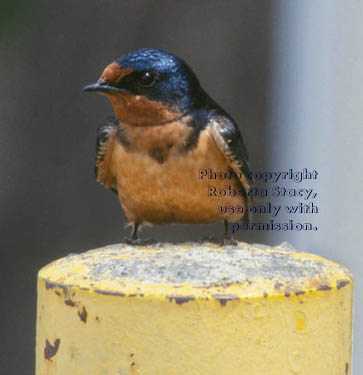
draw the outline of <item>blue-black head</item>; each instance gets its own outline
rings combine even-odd
[[[103,93],[108,96],[115,108],[116,96],[125,101],[125,97],[130,99],[127,104],[134,106],[142,105],[145,110],[150,108],[144,103],[158,103],[166,108],[182,114],[199,107],[203,97],[203,91],[196,76],[186,62],[173,54],[163,50],[145,48],[126,54],[109,65],[104,71],[100,78],[95,84],[89,85],[84,88],[85,91],[95,91]],[[131,96],[137,97],[138,103],[134,100],[130,104]]]

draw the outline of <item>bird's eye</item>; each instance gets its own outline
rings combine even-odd
[[[142,86],[146,87],[150,87],[155,83],[156,79],[156,74],[150,71],[146,71],[142,73],[139,80]]]

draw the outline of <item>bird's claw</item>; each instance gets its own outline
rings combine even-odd
[[[238,245],[238,241],[232,238],[223,238],[223,245],[226,246],[236,246]]]
[[[219,245],[220,246],[236,246],[238,245],[238,241],[230,237],[224,237],[220,238],[214,235],[211,235],[204,238],[200,241],[201,243],[206,242],[208,242]]]
[[[208,242],[220,245],[223,240],[214,235],[210,235],[204,238],[200,241],[201,243],[206,242]]]
[[[157,241],[153,239],[139,239],[141,238],[134,239],[127,237],[125,237],[124,240],[126,244],[134,246],[143,246],[152,245],[157,243]]]

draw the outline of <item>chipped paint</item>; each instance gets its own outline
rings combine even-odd
[[[168,244],[134,248],[127,245],[113,245],[60,259],[43,268],[38,274],[37,375],[90,374],[95,373],[126,374],[225,374],[273,375],[309,374],[330,375],[338,370],[349,375],[351,355],[352,294],[354,282],[348,269],[319,256],[291,251],[282,246],[271,248],[241,243],[236,246],[219,247],[210,243],[202,244],[189,243],[176,245]]]
[[[115,296],[121,297],[125,297],[126,295],[125,293],[119,292],[107,291],[98,289],[94,289],[94,292],[101,294]]]
[[[228,295],[218,294],[214,294],[212,297],[218,301],[221,305],[222,306],[226,306],[227,302],[230,301],[239,300],[239,297],[235,295]]]
[[[173,296],[166,296],[169,301],[175,301],[176,304],[181,305],[184,303],[189,302],[195,300],[195,297],[193,296],[175,296],[171,295]]]
[[[83,306],[81,311],[78,311],[78,315],[80,319],[83,323],[86,323],[87,321],[87,311],[84,306]]]
[[[332,289],[329,285],[318,285],[316,289],[320,291],[328,291]]]
[[[50,360],[51,358],[55,356],[59,348],[60,343],[60,339],[58,338],[54,340],[54,344],[53,345],[49,343],[48,339],[46,340],[44,350],[44,357],[46,360]]]
[[[77,304],[75,302],[70,299],[66,299],[65,302],[66,305],[72,307],[73,307]]]
[[[340,289],[349,284],[351,282],[348,280],[337,280],[336,283],[337,289]]]
[[[303,290],[297,290],[299,291],[295,291],[295,294],[296,296],[305,294],[305,291]]]

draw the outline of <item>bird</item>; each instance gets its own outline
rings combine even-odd
[[[112,104],[114,114],[100,125],[97,132],[95,173],[97,181],[117,194],[123,210],[132,228],[130,236],[124,240],[130,244],[144,244],[139,235],[139,228],[145,225],[194,224],[224,222],[224,233],[222,243],[234,242],[230,227],[231,223],[250,220],[249,209],[252,204],[252,197],[248,194],[253,182],[250,169],[248,152],[237,124],[229,114],[206,93],[193,70],[183,59],[168,51],[155,48],[143,48],[126,54],[107,65],[97,81],[84,87],[83,91],[103,94]],[[232,178],[202,178],[201,171],[218,171],[217,177],[224,172],[229,172]],[[222,212],[222,207],[241,207],[237,212]],[[238,193],[222,195],[228,189]],[[212,186],[218,194],[210,195]]]

